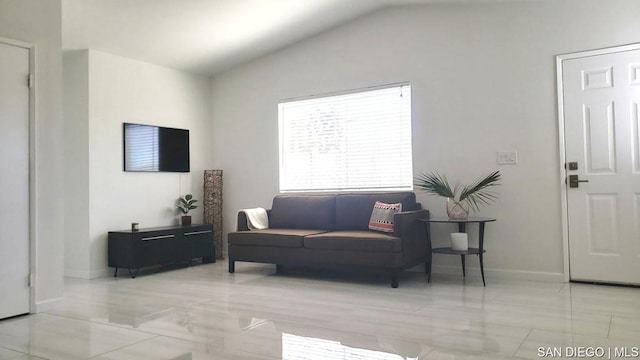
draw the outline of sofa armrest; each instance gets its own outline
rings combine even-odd
[[[247,225],[247,219],[246,214],[243,210],[239,210],[237,216],[237,220],[236,231],[248,231],[250,230]],[[267,217],[270,218],[271,210],[272,209],[267,209]]]
[[[395,213],[394,218],[394,236],[401,238],[402,246],[403,258],[405,265],[414,265],[419,263],[425,261],[427,242],[425,225],[418,219],[429,218],[429,210],[419,210]]]
[[[249,229],[247,225],[247,219],[246,214],[244,211],[240,210],[237,215],[237,222],[236,231],[248,231]]]

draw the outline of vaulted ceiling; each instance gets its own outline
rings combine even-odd
[[[319,33],[358,17],[385,7],[400,5],[459,1],[455,0],[62,0],[62,32],[63,50],[89,48],[199,74],[211,75]],[[458,0],[466,2],[482,2],[483,0]]]

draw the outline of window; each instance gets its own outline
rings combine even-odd
[[[362,90],[343,94],[318,97],[301,100],[283,101],[279,105],[280,155],[280,192],[309,191],[410,190],[413,184],[411,130],[411,92],[409,83],[372,89]]]

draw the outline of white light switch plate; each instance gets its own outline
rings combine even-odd
[[[497,163],[500,165],[508,165],[517,164],[518,162],[518,158],[517,151],[502,151],[497,153]]]

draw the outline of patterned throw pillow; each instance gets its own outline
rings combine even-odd
[[[369,224],[369,229],[371,230],[392,233],[394,232],[394,225],[393,220],[394,218],[394,214],[401,211],[402,207],[401,203],[392,204],[388,204],[378,201],[374,205]]]

